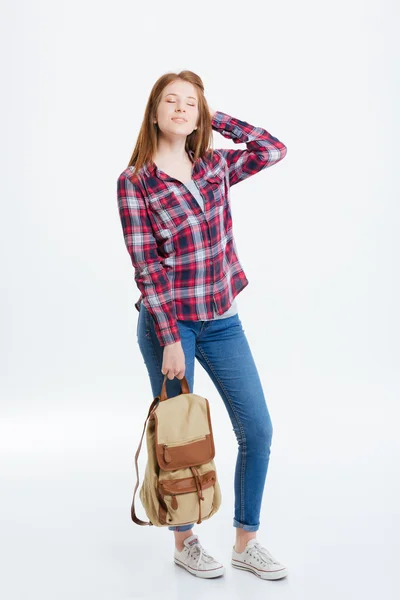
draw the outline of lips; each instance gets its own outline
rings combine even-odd
[[[177,121],[187,122],[187,120],[185,118],[181,117],[174,117],[176,118],[172,118],[172,120]]]

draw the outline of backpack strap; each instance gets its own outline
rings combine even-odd
[[[151,526],[154,524],[150,522],[152,521],[146,522],[141,520],[136,516],[135,507],[135,497],[137,489],[139,485],[138,457],[141,449],[143,438],[145,432],[146,424],[153,410],[158,404],[160,402],[160,398],[157,396],[154,400],[150,406],[147,417],[145,421],[141,438],[137,451],[135,455],[135,465],[137,477],[137,480],[133,495],[133,498],[131,508],[131,517],[134,522],[139,525],[147,525]]]
[[[147,422],[153,411],[161,401],[166,401],[168,398],[166,390],[167,374],[165,374],[160,395],[155,398],[150,406],[147,417],[145,421],[141,438],[135,457],[135,465],[137,477],[136,485],[134,490],[131,508],[131,517],[134,522],[139,525],[147,525],[151,526],[154,524],[150,521],[146,522],[141,520],[136,516],[135,507],[135,496],[139,483],[138,458],[140,452]],[[183,378],[179,380],[181,385],[181,389],[182,393],[190,393],[190,389],[186,378],[184,375]],[[162,497],[158,495],[161,506],[166,512],[166,506]]]

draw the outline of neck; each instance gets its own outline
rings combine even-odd
[[[153,158],[155,162],[165,160],[172,161],[177,163],[190,161],[190,157],[186,151],[185,146],[185,140],[180,139],[174,140],[164,138],[160,137],[158,140],[157,149],[154,158]]]

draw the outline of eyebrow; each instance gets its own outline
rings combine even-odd
[[[177,96],[179,95],[174,93],[168,93],[170,94],[166,94],[166,96],[172,95]],[[187,96],[187,98],[191,98],[192,99],[197,100],[197,99],[191,96]]]

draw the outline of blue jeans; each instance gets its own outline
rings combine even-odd
[[[273,428],[259,375],[238,314],[230,317],[208,321],[195,321],[177,320],[185,359],[185,376],[188,382],[190,391],[194,393],[194,370],[196,358],[209,375],[224,403],[231,421],[238,444],[238,452],[235,470],[234,485],[235,496],[233,526],[242,528],[247,531],[255,531],[259,529],[261,504],[269,461]],[[149,376],[154,398],[160,394],[164,377],[161,371],[164,347],[160,346],[154,327],[153,316],[141,302],[137,327],[137,339]],[[166,384],[167,396],[172,397],[181,393],[180,381],[176,376],[172,381],[167,377]],[[176,526],[168,526],[169,530],[182,531],[191,529],[194,524]]]

